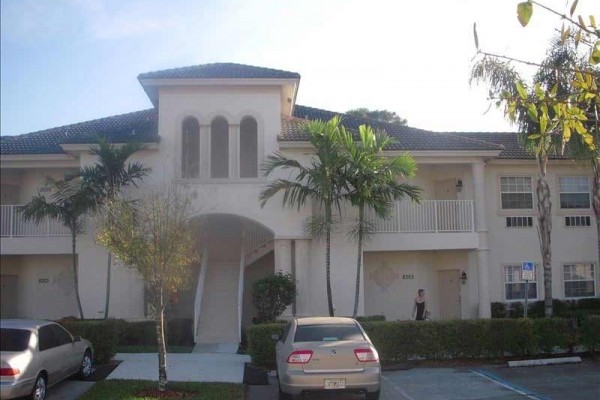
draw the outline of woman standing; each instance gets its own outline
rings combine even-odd
[[[425,289],[419,289],[417,297],[415,297],[413,312],[413,316],[417,321],[426,320],[427,311],[425,293]]]

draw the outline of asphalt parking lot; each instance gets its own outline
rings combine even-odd
[[[600,400],[600,361],[586,361],[580,364],[512,368],[501,366],[484,366],[452,368],[416,368],[407,370],[383,372],[381,400],[521,400],[525,399],[536,400]],[[250,387],[248,400],[277,400],[276,381],[274,385]],[[306,396],[302,399],[318,400],[323,399],[361,399],[363,396],[348,396],[321,395],[317,396]]]

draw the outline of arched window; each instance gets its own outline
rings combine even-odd
[[[188,117],[183,121],[182,128],[182,178],[198,178],[200,168],[199,164],[200,138],[198,121],[192,117]]]
[[[222,117],[216,117],[211,124],[211,178],[227,178],[229,175],[229,125],[226,119]]]
[[[257,141],[258,137],[257,132],[257,123],[255,119],[251,117],[244,117],[240,123],[239,154],[239,168],[241,178],[256,178],[258,175],[258,164],[257,155],[258,148]]]

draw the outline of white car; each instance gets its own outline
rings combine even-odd
[[[381,370],[378,353],[366,333],[357,321],[351,318],[327,317],[314,317],[312,318],[295,318],[289,322],[282,335],[273,335],[273,339],[277,340],[276,351],[277,374],[279,381],[279,399],[288,399],[295,395],[318,392],[359,393],[365,395],[367,400],[378,400],[380,395]]]
[[[47,392],[47,388],[68,377],[77,374],[84,379],[89,377],[92,372],[93,349],[90,342],[79,337],[74,337],[63,327],[55,322],[39,320],[11,319],[2,319],[0,323],[0,398],[5,400],[28,395],[32,400],[45,400]]]

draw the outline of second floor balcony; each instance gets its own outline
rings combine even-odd
[[[406,200],[397,202],[390,217],[386,219],[379,218],[371,212],[367,216],[374,225],[375,233],[373,238],[367,245],[367,250],[374,251],[444,249],[456,249],[477,248],[478,240],[475,230],[474,205],[473,200],[424,200],[418,203]]]
[[[1,254],[66,254],[71,252],[71,241],[69,229],[56,219],[47,218],[38,224],[32,221],[26,221],[23,217],[22,213],[23,205],[0,205],[0,226]]]

